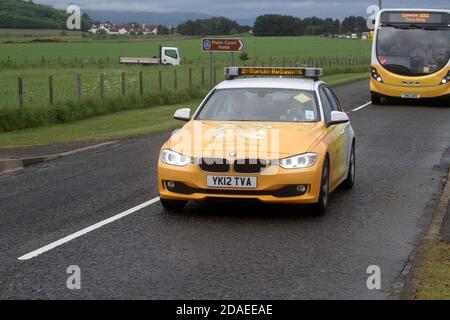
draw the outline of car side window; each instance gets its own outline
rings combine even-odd
[[[330,91],[336,102],[339,110],[338,111],[344,112],[344,109],[343,109],[339,99],[334,91],[330,89]]]
[[[324,89],[325,89],[325,87],[321,87],[319,91],[320,96],[323,108],[324,116],[326,122],[330,122],[331,120],[331,113],[333,110],[332,104],[331,103]]]
[[[332,111],[341,111],[341,108],[338,100],[337,99],[337,98],[330,88],[326,87],[324,87],[324,89],[326,93],[329,98],[329,100],[331,103]]]

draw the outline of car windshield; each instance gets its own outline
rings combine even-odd
[[[413,76],[421,76],[434,73],[442,69],[448,63],[450,56],[450,29],[446,28],[415,26],[388,26],[382,27],[378,34],[377,53],[378,59],[382,66],[389,71],[400,75]]]
[[[196,118],[198,120],[223,121],[249,121],[272,122],[315,122],[319,121],[319,115],[314,91],[283,89],[253,88],[240,88],[238,89],[220,89],[215,91],[204,105]]]

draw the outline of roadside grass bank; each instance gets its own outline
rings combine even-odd
[[[144,109],[165,105],[171,105],[202,98],[207,92],[206,88],[196,87],[198,88],[187,89],[176,91],[166,91],[162,93],[150,93],[142,96],[138,95],[130,95],[122,97],[108,97],[101,99],[87,98],[78,102],[72,101],[61,103],[51,106],[28,108],[23,110],[7,108],[8,109],[0,109],[0,132],[8,132],[18,130],[45,126],[53,124],[62,124],[127,110]]]
[[[421,300],[450,300],[450,244],[447,244],[436,239],[429,248],[425,262],[420,274],[419,286],[417,292],[416,299]]]
[[[179,97],[180,100],[164,105],[153,104],[152,106],[148,106],[142,101],[134,106],[140,108],[136,110],[122,109],[116,109],[116,111],[123,111],[111,114],[92,117],[92,118],[69,123],[55,124],[9,132],[0,133],[0,147],[43,145],[84,141],[116,139],[120,139],[136,137],[169,130],[180,126],[180,122],[172,119],[173,112],[178,108],[187,107],[194,109],[196,108],[206,93],[199,90],[196,95]],[[356,81],[368,79],[369,73],[361,73],[359,74],[343,74],[323,77],[324,81],[333,86],[349,83]],[[153,103],[157,103],[156,99]]]

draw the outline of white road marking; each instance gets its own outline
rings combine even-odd
[[[359,107],[352,110],[351,112],[356,112],[372,104],[372,103],[371,101]]]
[[[158,197],[151,200],[141,204],[133,208],[114,216],[93,225],[70,235],[52,243],[34,251],[18,258],[18,260],[24,261],[29,260],[64,244],[100,228],[106,225],[116,221],[134,213],[143,209],[159,201],[161,199]]]

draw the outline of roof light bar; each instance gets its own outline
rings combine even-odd
[[[244,76],[292,76],[310,78],[317,78],[323,75],[323,69],[319,68],[287,68],[265,67],[226,67],[224,71],[227,79],[233,79],[237,77]]]

